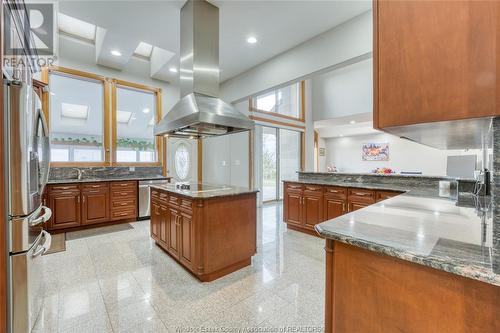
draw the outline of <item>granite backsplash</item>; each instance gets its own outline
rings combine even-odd
[[[78,177],[78,170],[81,170],[83,178],[104,178],[125,177],[130,176],[145,177],[161,175],[162,173],[162,167],[132,167],[132,171],[130,167],[50,167],[49,180],[56,180],[73,179]]]

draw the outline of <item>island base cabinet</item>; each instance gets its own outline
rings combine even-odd
[[[465,333],[476,332],[487,333],[500,332],[500,287],[445,272],[328,239],[326,245],[325,332],[363,332],[380,333],[403,332],[421,333],[436,332],[450,332]]]
[[[251,258],[256,252],[256,193],[228,197],[204,199],[192,199],[168,192],[154,189],[151,196],[151,236],[159,246],[201,281],[212,281],[251,264]],[[154,212],[156,207],[161,207],[160,195],[168,195],[164,198],[169,208],[164,211],[159,208],[159,217]],[[165,231],[166,242],[159,236]]]

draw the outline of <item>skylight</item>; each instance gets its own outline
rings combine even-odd
[[[58,12],[58,26],[59,30],[69,35],[83,39],[93,41],[95,41],[96,31],[96,27],[95,25],[78,19]]]
[[[117,110],[117,122],[123,124],[128,124],[132,118],[132,112],[124,111]]]
[[[74,119],[81,119],[85,120],[88,119],[88,109],[89,109],[87,105],[83,105],[66,103],[61,103],[61,117],[69,118]]]
[[[153,48],[153,46],[149,44],[141,41],[134,52],[135,54],[146,58],[150,58]]]

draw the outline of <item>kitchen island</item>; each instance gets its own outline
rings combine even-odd
[[[403,194],[378,202],[316,225],[315,229],[326,241],[325,332],[500,332],[500,260],[498,212],[490,197],[477,197],[469,193],[440,193],[439,188],[429,179],[422,178],[422,183],[418,186],[418,179],[406,179],[404,183],[391,184],[386,176],[375,183],[353,183],[352,186],[388,190],[407,190]],[[301,174],[300,184],[340,185],[333,179],[326,179],[317,175],[308,177]]]
[[[256,252],[256,190],[238,187],[202,184],[190,184],[190,189],[181,189],[172,184],[151,185],[151,236],[156,244],[200,280],[206,282],[214,280],[251,264],[251,258]]]

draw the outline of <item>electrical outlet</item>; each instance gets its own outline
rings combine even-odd
[[[129,169],[130,172],[134,172],[135,170],[135,166],[130,166]]]

